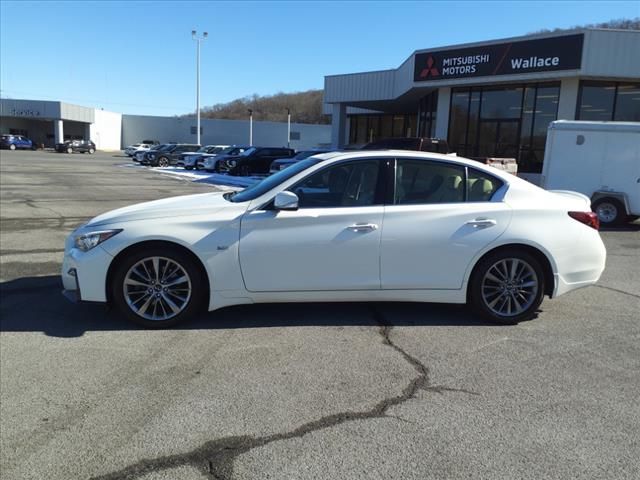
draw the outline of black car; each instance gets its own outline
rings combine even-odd
[[[96,146],[94,142],[85,140],[70,140],[63,143],[59,143],[55,145],[55,150],[60,153],[74,153],[76,152],[93,154],[96,150]]]
[[[201,146],[196,144],[169,144],[164,148],[160,148],[156,150],[150,150],[145,154],[141,164],[145,165],[165,167],[176,164],[181,153],[188,152],[195,152],[201,148]]]
[[[294,157],[295,153],[294,149],[273,147],[251,147],[238,156],[222,159],[218,164],[221,171],[227,171],[230,175],[243,176],[247,176],[255,174],[269,174],[271,163],[277,159]]]
[[[290,158],[283,158],[273,161],[270,167],[270,173],[274,173],[284,169],[299,161],[314,155],[331,152],[332,150],[319,150],[309,150],[301,151],[297,152],[295,156]]]

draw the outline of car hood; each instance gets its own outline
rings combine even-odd
[[[174,197],[137,204],[107,212],[92,219],[85,226],[92,227],[125,222],[181,216],[192,216],[202,214],[210,215],[220,210],[238,205],[224,199],[221,192]]]

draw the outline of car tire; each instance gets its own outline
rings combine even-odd
[[[167,328],[191,318],[201,310],[204,304],[206,290],[201,287],[207,284],[201,270],[191,256],[182,251],[168,247],[154,247],[135,251],[121,260],[116,266],[112,276],[111,289],[111,297],[117,309],[130,321],[147,328]],[[163,273],[167,275],[167,269],[178,269],[175,273],[162,278]],[[169,285],[164,285],[187,278],[174,286],[173,292]],[[160,273],[156,276],[155,267]]]
[[[618,200],[614,198],[607,197],[601,198],[594,202],[591,209],[597,214],[601,225],[607,227],[621,224],[626,219],[627,215],[624,205]]]
[[[157,165],[164,168],[169,166],[169,162],[168,158],[164,157],[160,157],[157,162]]]
[[[73,149],[70,147],[66,149],[66,152],[70,154],[73,153]]]
[[[88,153],[90,154],[92,154],[96,151],[92,148],[89,148]]]
[[[13,151],[14,150],[16,150],[16,146],[13,144],[12,143],[9,147],[9,149]]]
[[[473,310],[486,319],[494,323],[505,324],[513,324],[534,318],[537,310],[543,299],[545,288],[545,281],[544,272],[539,260],[534,256],[525,251],[516,249],[503,249],[489,254],[478,262],[474,269],[470,279],[469,288],[469,303]]]

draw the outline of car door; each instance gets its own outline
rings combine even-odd
[[[477,253],[503,233],[510,222],[512,214],[511,208],[503,202],[491,201],[504,182],[482,172],[456,163],[418,159],[397,159],[395,166],[395,179],[392,197],[385,209],[381,243],[381,284],[383,289],[460,289],[468,266]]]
[[[379,255],[380,231],[383,215],[383,161],[379,159],[354,160],[330,165],[313,173],[289,189],[299,196],[299,208],[295,211],[277,211],[268,206],[246,213],[241,222],[240,251],[240,263],[246,287],[249,291],[263,292],[272,291],[330,291],[380,289]]]

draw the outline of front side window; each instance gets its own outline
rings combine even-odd
[[[381,161],[379,160],[340,163],[316,172],[289,189],[299,197],[299,208],[321,208],[367,206],[379,204],[376,194]]]
[[[396,166],[396,177],[394,199],[394,204],[399,205],[450,203],[464,202],[465,195],[464,182],[465,172],[464,167],[456,165],[432,161],[408,160],[398,159]]]

